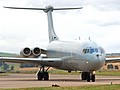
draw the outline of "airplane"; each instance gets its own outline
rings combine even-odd
[[[82,40],[76,41],[78,40],[72,41],[61,41],[58,37],[54,30],[53,23],[52,14],[53,10],[65,10],[78,9],[82,9],[82,7],[74,8],[53,8],[53,6],[49,5],[44,8],[31,8],[13,7],[5,7],[3,8],[17,9],[36,10],[43,10],[46,14],[47,12],[48,24],[49,42],[49,46],[45,49],[47,50],[36,47],[33,49],[28,48],[30,47],[25,47],[22,51],[21,49],[20,55],[22,55],[22,57],[0,57],[0,61],[5,62],[25,63],[32,63],[38,65],[40,65],[40,68],[37,73],[37,79],[40,80],[49,80],[49,75],[48,71],[50,67],[53,67],[57,69],[67,70],[68,72],[75,71],[82,71],[81,74],[81,78],[82,80],[86,80],[88,82],[93,81],[91,82],[95,82],[95,71],[100,69],[105,63],[110,62],[120,62],[120,58],[106,58],[105,50],[96,43],[90,39],[86,40]],[[46,55],[46,57],[40,57],[42,53]]]

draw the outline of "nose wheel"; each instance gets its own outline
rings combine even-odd
[[[48,67],[45,71],[45,66],[41,66],[37,73],[37,79],[40,80],[49,80],[49,73],[47,72],[50,67]]]
[[[94,81],[95,83],[95,72],[94,71],[92,72],[82,72],[81,75],[81,79],[83,80],[87,80],[87,82],[90,82],[91,79],[93,83]]]

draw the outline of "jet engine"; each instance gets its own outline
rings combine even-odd
[[[32,53],[34,57],[39,57],[41,54],[41,49],[37,47],[35,47],[34,49],[33,47]]]
[[[22,50],[21,49],[20,55],[22,55],[24,57],[31,57],[32,58],[39,57],[41,54],[42,53],[40,48],[36,47],[31,50],[31,49],[27,47],[25,48]]]
[[[28,57],[33,54],[32,53],[32,52],[30,48],[26,47],[27,48],[22,49],[20,53],[20,55],[22,55],[24,57]]]

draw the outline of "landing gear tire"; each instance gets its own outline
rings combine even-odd
[[[49,76],[48,72],[44,72],[44,77],[43,75],[44,80],[49,80]]]
[[[88,72],[87,77],[87,82],[90,82],[91,77],[90,72]]]
[[[49,80],[49,73],[46,71],[50,68],[48,68],[45,72],[44,67],[43,65],[38,72],[37,75],[38,80]]]
[[[49,76],[48,72],[39,72],[37,76],[38,76],[38,80],[49,80]]]
[[[95,82],[95,74],[91,75],[91,78],[92,82]]]
[[[42,80],[43,76],[43,73],[41,72],[39,72],[37,76],[38,80]]]
[[[81,79],[83,80],[87,80],[87,82],[90,82],[91,79],[93,83],[94,81],[95,83],[95,73],[91,72],[82,72],[81,75]]]
[[[87,76],[88,72],[82,72],[81,75],[81,79],[83,80],[87,80]]]

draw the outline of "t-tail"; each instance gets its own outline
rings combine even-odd
[[[53,10],[65,10],[78,9],[82,9],[82,7],[74,8],[53,8],[53,6],[49,5],[44,8],[29,8],[15,7],[5,7],[3,8],[17,9],[21,9],[34,10],[43,10],[46,14],[47,12],[48,24],[48,28],[49,38],[49,42],[56,41],[54,40],[59,40],[59,39],[54,30],[53,22],[52,15]]]
[[[46,13],[47,13],[48,23],[48,28],[49,38],[49,42],[56,41],[54,40],[59,40],[59,39],[54,30],[53,22],[52,15],[52,11],[54,10],[52,6],[48,6],[47,5],[46,10],[43,11]]]

